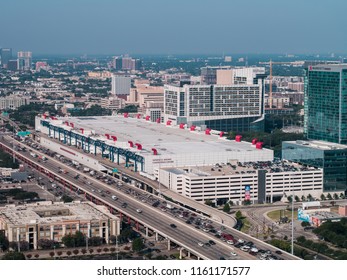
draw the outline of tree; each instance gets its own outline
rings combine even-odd
[[[205,200],[205,205],[207,205],[213,207],[213,202],[212,201],[208,199],[209,200]]]
[[[48,254],[53,258],[55,254],[53,251]]]
[[[74,201],[72,200],[74,199],[69,196],[64,194],[62,197],[62,199],[64,203],[68,203]]]
[[[76,231],[74,235],[69,234],[64,236],[63,235],[62,242],[65,246],[66,247],[70,248],[73,247],[80,247],[85,245],[85,236],[82,232],[78,231]]]
[[[112,252],[113,254],[116,250],[116,248],[112,247],[110,249],[111,254]]]
[[[20,241],[18,245],[18,243],[18,242],[13,241],[9,243],[9,246],[12,250],[17,251],[18,251],[18,247],[19,245],[20,251],[28,251],[29,249],[29,243],[26,241]]]
[[[303,221],[301,224],[302,227],[305,227],[310,226],[310,223],[306,221]]]
[[[307,195],[307,200],[310,201],[314,200],[313,199],[312,195],[310,194]]]
[[[287,199],[290,204],[292,201],[292,196],[288,196]]]
[[[298,202],[300,201],[300,199],[296,194],[295,196],[295,201]]]
[[[6,236],[5,235],[5,231],[0,231],[0,250],[5,251],[9,248],[9,242]]]
[[[336,193],[335,192],[333,196],[335,200],[338,200],[339,198],[338,194]]]
[[[91,248],[89,250],[90,255],[91,254],[95,251]]]
[[[135,238],[132,243],[132,249],[133,251],[137,251],[137,252],[143,249],[144,247],[144,246],[143,242],[141,238]]]
[[[231,199],[228,203],[229,203],[231,207],[232,205],[233,207],[234,203]]]
[[[242,215],[241,211],[237,211],[235,214],[236,219],[241,219],[242,217]]]
[[[84,256],[87,252],[87,250],[83,248],[82,250],[81,248],[81,252]]]
[[[109,239],[111,244],[116,244],[117,242],[117,236],[113,235],[111,235]]]
[[[71,251],[66,251],[66,255],[69,256],[71,256],[72,252],[71,254]]]
[[[24,254],[21,252],[9,252],[5,254],[2,258],[2,260],[24,260],[26,259]]]
[[[100,246],[103,242],[103,238],[96,236],[92,236],[94,237],[90,237],[88,240],[88,244],[91,246]]]
[[[305,195],[302,195],[301,198],[302,201],[306,201],[306,199]]]
[[[332,200],[332,195],[329,193],[328,192],[327,198],[328,200]]]
[[[30,258],[31,260],[32,256],[31,254],[27,254],[26,256],[29,260]]]
[[[47,239],[39,239],[37,243],[38,247],[45,250],[48,249],[53,249],[54,247],[57,248],[59,247],[59,243],[53,240]]]
[[[63,243],[65,247],[70,248],[75,246],[75,240],[73,236],[74,235],[69,234],[62,237],[62,243]]]
[[[106,246],[104,249],[103,247],[103,251],[106,253],[110,251],[109,250]]]
[[[61,256],[63,252],[62,251],[58,251],[57,254],[59,257]]]
[[[324,194],[321,194],[320,198],[322,199],[320,200],[326,200],[326,198]]]
[[[74,236],[76,243],[76,247],[84,246],[85,244],[85,236],[82,232],[78,231],[77,230]]]
[[[231,212],[230,211],[230,207],[229,203],[226,203],[223,208],[223,211],[227,213]]]
[[[35,254],[34,256],[37,260],[39,258],[39,254]]]
[[[102,249],[100,248],[99,247],[96,251],[99,253],[101,253]]]

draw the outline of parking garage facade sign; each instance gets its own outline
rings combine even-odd
[[[251,186],[247,185],[245,187],[245,201],[250,201],[251,197],[250,193],[251,189]]]

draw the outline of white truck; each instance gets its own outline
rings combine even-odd
[[[95,175],[95,171],[93,170],[91,171],[90,172],[90,176],[94,176]]]
[[[168,203],[166,204],[166,208],[171,209],[175,208],[174,207],[174,206]]]
[[[83,172],[90,172],[90,169],[88,167],[84,167],[83,170]]]
[[[31,152],[30,155],[35,158],[38,156],[34,153],[32,152]]]

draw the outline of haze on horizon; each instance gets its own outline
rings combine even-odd
[[[347,37],[346,33],[347,19],[345,15],[347,1],[343,0],[324,1],[320,0],[263,0],[244,0],[240,1],[228,0],[87,0],[0,0],[1,13],[0,22],[0,47],[12,47],[14,51],[25,50],[31,51],[35,54],[117,54],[125,53],[136,54],[198,54],[223,53],[227,54],[248,53],[346,53]]]

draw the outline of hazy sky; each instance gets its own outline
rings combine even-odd
[[[326,52],[347,53],[347,0],[341,0],[192,0],[0,0],[0,47],[11,47],[15,50],[30,50],[37,54],[119,54],[123,53],[136,54],[207,54],[211,53],[218,54],[223,52],[232,54],[239,53],[322,53]]]

